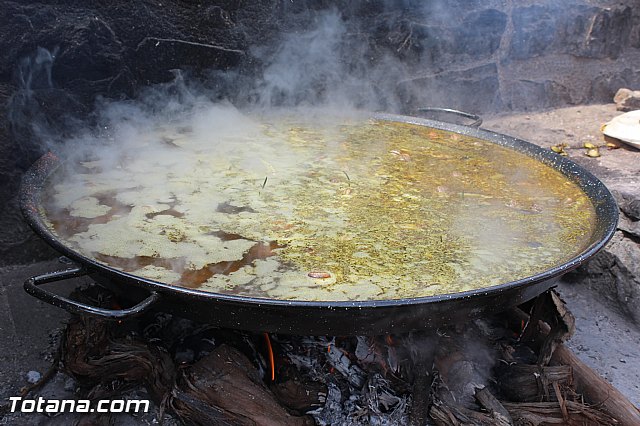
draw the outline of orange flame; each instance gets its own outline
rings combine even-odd
[[[275,381],[275,366],[274,355],[269,335],[267,332],[264,332],[264,335],[268,351],[269,359],[271,374],[271,381]]]

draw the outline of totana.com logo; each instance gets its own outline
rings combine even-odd
[[[89,413],[93,412],[104,413],[126,413],[148,412],[150,404],[148,400],[103,400],[93,401],[82,399],[78,400],[54,399],[45,399],[41,397],[37,399],[24,399],[21,397],[10,397],[11,404],[10,411],[28,413],[34,412],[39,413],[62,413],[66,412],[83,413]]]

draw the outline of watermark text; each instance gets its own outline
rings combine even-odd
[[[149,410],[150,404],[149,400],[133,399],[124,400],[120,399],[112,400],[101,400],[93,401],[81,399],[77,400],[63,399],[47,399],[40,397],[37,399],[24,399],[21,397],[16,396],[8,398],[11,402],[10,412],[37,413],[99,413],[138,413],[142,412],[147,413]]]

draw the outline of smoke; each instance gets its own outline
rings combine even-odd
[[[459,353],[460,358],[451,363],[447,372],[446,383],[449,389],[459,403],[470,406],[475,402],[475,395],[476,389],[491,385],[489,381],[496,362],[496,352],[488,338],[488,336],[479,331],[482,325],[482,320],[476,320],[474,324],[459,337],[460,352]]]
[[[61,153],[61,146],[71,141],[73,146],[84,143],[94,146],[98,140],[81,141],[91,135],[104,137],[104,143],[114,139],[113,129],[140,126],[139,131],[148,131],[153,120],[157,125],[171,117],[187,116],[210,107],[211,114],[239,108],[243,110],[266,111],[275,108],[301,108],[316,107],[337,110],[350,110],[357,109],[394,111],[399,109],[398,101],[382,94],[393,90],[380,85],[381,80],[394,82],[399,79],[388,77],[403,72],[399,62],[385,54],[379,54],[374,63],[367,55],[367,40],[360,37],[358,28],[349,28],[344,16],[336,8],[323,11],[303,11],[301,18],[310,24],[306,27],[282,32],[274,43],[251,48],[252,56],[263,65],[251,77],[241,70],[211,71],[208,81],[197,80],[182,70],[174,70],[174,81],[140,89],[135,100],[120,101],[106,100],[98,96],[90,114],[74,103],[74,97],[55,87],[52,72],[59,49],[48,50],[40,47],[31,55],[22,59],[17,69],[15,78],[18,88],[11,101],[9,118],[15,139],[38,141],[38,153],[50,150]],[[242,128],[241,120],[228,126]],[[58,96],[55,102],[48,101],[51,96]],[[77,147],[68,150],[75,155]],[[34,160],[33,155],[28,155],[29,162]],[[23,147],[31,144],[22,142]]]
[[[9,102],[8,117],[12,132],[15,136],[27,134],[35,134],[38,141],[48,145],[48,129],[47,116],[34,94],[34,90],[46,90],[53,89],[52,68],[58,51],[58,47],[50,51],[39,46],[34,54],[23,58],[19,63],[15,74],[15,78],[18,87]],[[35,149],[40,152],[38,144],[24,142],[16,145],[21,152],[19,157],[34,160],[29,152]]]
[[[37,156],[48,149],[67,159],[99,155],[94,151],[104,145],[99,154],[109,159],[109,165],[123,154],[113,150],[125,152],[138,145],[145,135],[168,123],[191,128],[195,138],[211,141],[210,134],[227,134],[255,126],[243,111],[254,115],[277,109],[286,109],[291,113],[297,109],[301,115],[319,117],[340,112],[340,117],[357,110],[398,112],[403,108],[393,86],[404,77],[405,68],[396,57],[384,50],[371,51],[369,36],[359,26],[359,22],[349,21],[343,12],[354,15],[354,10],[341,11],[331,8],[327,10],[298,10],[289,12],[303,23],[279,34],[275,41],[252,47],[251,54],[261,65],[252,76],[240,69],[210,72],[207,82],[193,78],[185,71],[174,70],[174,81],[140,89],[135,100],[116,101],[98,97],[90,114],[73,114],[82,108],[73,105],[75,98],[63,94],[51,78],[59,48],[49,50],[39,47],[35,53],[21,61],[16,73],[19,89],[12,99],[9,120],[16,135],[22,140],[37,141]],[[42,97],[59,96],[58,103],[43,102]],[[26,156],[29,163],[36,160],[32,154]]]
[[[404,84],[416,69],[440,67],[435,59],[442,47],[430,44],[439,40],[435,33],[439,27],[455,20],[446,2],[430,2],[426,4],[388,0],[365,5],[349,3],[336,7],[301,3],[281,5],[282,21],[278,24],[276,34],[250,47],[247,61],[236,69],[210,71],[208,80],[191,78],[185,71],[174,70],[175,82],[138,90],[135,101],[121,102],[98,100],[89,114],[72,96],[56,87],[51,75],[60,49],[49,50],[39,47],[36,52],[20,61],[15,79],[19,87],[12,101],[9,120],[17,138],[41,141],[41,147],[54,150],[72,135],[94,133],[99,130],[99,122],[108,121],[111,127],[115,126],[114,111],[121,107],[125,112],[135,104],[140,111],[159,117],[188,114],[190,109],[219,104],[246,110],[267,110],[271,108],[321,107],[339,111],[356,109],[400,113],[408,112],[406,104],[408,98],[421,105],[447,105],[447,101],[426,93],[412,84]]]
[[[17,72],[17,78],[20,86],[20,90],[30,94],[33,89],[44,88],[53,88],[52,73],[52,69],[59,47],[56,47],[51,51],[41,47],[38,47],[34,55],[23,58],[20,62]]]
[[[267,66],[257,88],[260,94],[260,102],[265,106],[282,105],[290,106],[305,103],[315,104],[336,95],[334,91],[339,82],[341,77],[347,74],[340,56],[341,41],[345,34],[346,29],[337,11],[330,11],[318,17],[317,27],[305,33],[286,35]],[[260,56],[260,48],[256,53]]]
[[[266,66],[254,89],[255,97],[261,106],[268,107],[272,106],[329,105],[339,108],[353,108],[373,110],[400,111],[401,105],[395,93],[395,83],[404,77],[405,68],[399,59],[392,57],[388,52],[372,52],[369,40],[355,22],[347,22],[345,16],[337,10],[333,9],[317,13],[308,30],[284,33],[274,52],[269,46],[255,49],[254,54],[265,61]]]
[[[10,128],[17,160],[17,166],[22,169],[26,169],[40,156],[48,150],[57,150],[70,138],[79,131],[86,131],[86,124],[82,120],[88,116],[89,110],[66,91],[56,87],[52,76],[59,50],[58,46],[50,50],[39,46],[34,53],[21,59],[14,73],[14,80],[17,88],[9,99],[7,107],[7,118]]]
[[[172,151],[186,133],[193,143],[201,145],[210,155],[232,157],[238,145],[264,138],[259,117],[275,110],[316,122],[312,127],[324,129],[328,149],[340,149],[340,139],[332,133],[341,119],[360,116],[361,111],[407,112],[406,90],[415,104],[448,106],[448,100],[416,85],[406,83],[419,67],[436,70],[437,78],[431,78],[433,84],[448,86],[440,80],[447,63],[437,63],[446,44],[442,39],[464,42],[474,40],[471,31],[452,36],[449,29],[465,23],[468,15],[453,15],[451,6],[442,1],[419,4],[409,1],[378,2],[371,10],[355,3],[340,9],[293,8],[284,11],[293,25],[273,38],[251,48],[249,56],[256,62],[250,72],[244,69],[210,72],[208,81],[197,80],[184,71],[174,70],[174,81],[140,89],[135,100],[116,101],[98,98],[90,114],[76,115],[72,97],[56,87],[52,77],[59,49],[48,50],[40,48],[20,63],[15,75],[19,88],[12,100],[10,120],[27,165],[45,150],[53,151],[73,165],[81,160],[97,162],[102,170],[126,170],[125,164],[135,165],[141,173],[163,167],[173,173],[184,173],[194,169],[189,160],[181,159]],[[281,155],[268,154],[273,163],[266,164],[255,155],[238,160],[237,166],[261,183],[267,178],[273,186],[276,178],[271,170],[287,170],[287,165],[299,160],[273,139],[273,152],[282,149]],[[479,245],[499,246],[501,253],[510,253],[511,242],[494,238],[503,223],[476,222],[473,216],[470,220],[460,219],[460,230],[472,225]],[[470,261],[480,269],[508,260],[482,253]],[[502,21],[501,14],[492,8],[490,13],[478,14],[485,30]],[[158,200],[167,200],[170,195],[161,191],[164,179],[157,177]],[[73,183],[76,170],[69,170],[69,179]],[[357,16],[376,16],[376,19],[353,19]],[[23,141],[39,141],[35,147]],[[493,44],[479,45],[493,50]],[[286,173],[280,172],[280,179],[287,179]],[[528,206],[512,206],[526,211]],[[128,189],[125,181],[121,189]],[[67,196],[81,196],[70,192]]]
[[[207,84],[215,88],[211,94],[216,98],[224,97],[240,107],[267,109],[277,107],[331,107],[337,109],[350,109],[383,110],[396,113],[401,110],[401,103],[397,97],[395,84],[405,76],[405,67],[398,58],[385,51],[372,51],[370,36],[360,26],[361,22],[347,18],[348,11],[333,8],[326,10],[305,10],[292,13],[291,20],[307,23],[281,32],[273,43],[251,47],[251,57],[261,64],[255,76],[251,79],[244,73],[233,71],[215,71],[210,74],[211,79]]]

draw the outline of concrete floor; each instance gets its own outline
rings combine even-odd
[[[8,397],[17,395],[20,388],[27,384],[27,373],[32,370],[43,374],[50,365],[56,342],[56,337],[68,316],[65,311],[42,302],[28,295],[23,289],[23,282],[30,276],[65,268],[57,260],[29,265],[6,267],[0,270],[0,399],[5,403]],[[55,286],[56,291],[66,291],[83,282],[75,279],[75,283],[68,283],[63,290],[60,285]]]
[[[614,307],[604,303],[602,297],[579,283],[561,282],[558,288],[559,292],[576,319],[576,332],[567,344],[583,362],[596,371],[629,398],[631,402],[640,408],[640,327],[620,312]]]

